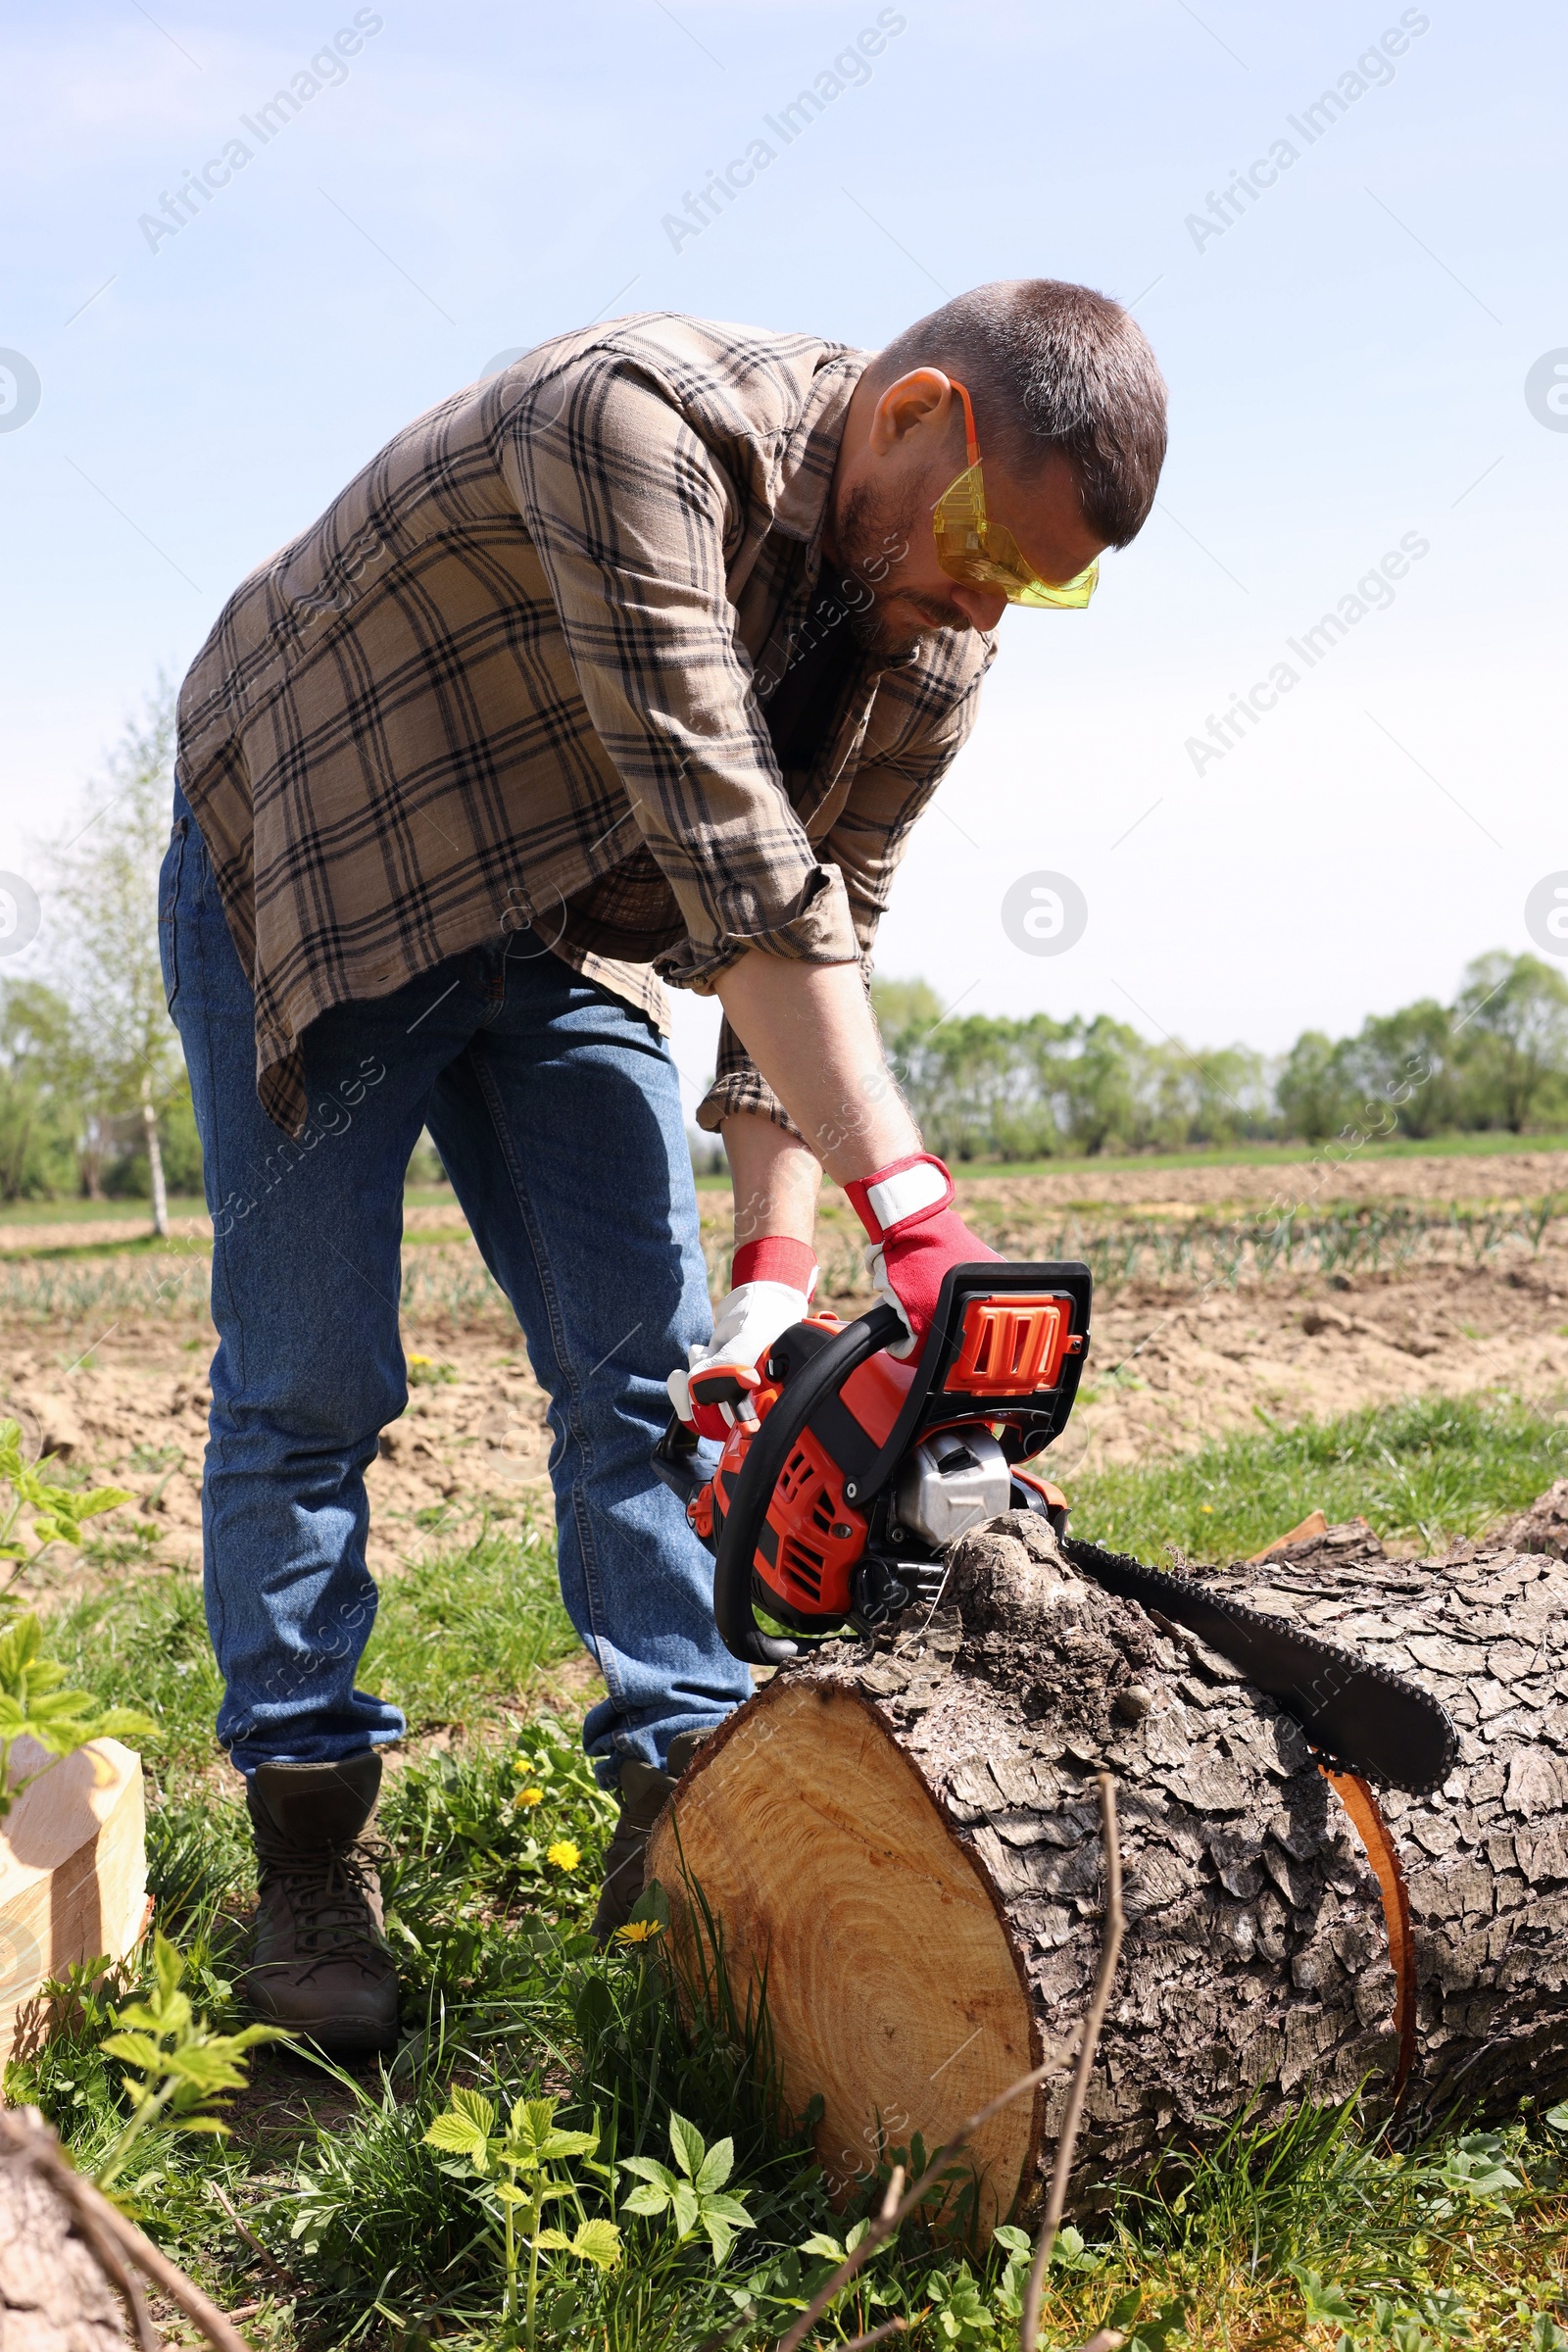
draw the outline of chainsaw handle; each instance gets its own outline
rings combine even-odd
[[[762,1419],[745,1454],[717,1544],[714,1571],[714,1617],[720,1636],[731,1654],[750,1664],[774,1666],[799,1653],[803,1643],[765,1634],[757,1624],[753,1604],[753,1562],[773,1492],[791,1451],[816,1409],[867,1358],[906,1335],[905,1321],[894,1306],[882,1304],[843,1329],[784,1385],[778,1399]]]
[[[653,1451],[652,1464],[656,1477],[676,1495],[683,1507],[695,1499],[706,1481],[708,1474],[698,1450],[699,1441],[696,1433],[672,1411],[664,1432]]]

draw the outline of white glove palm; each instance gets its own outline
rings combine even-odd
[[[672,1371],[665,1386],[678,1418],[703,1435],[721,1439],[738,1417],[751,1418],[743,1391],[758,1384],[756,1369],[782,1332],[810,1313],[809,1294],[778,1280],[757,1280],[741,1285],[723,1301],[715,1317],[711,1342],[690,1345],[688,1369]],[[705,1399],[701,1392],[708,1385],[721,1393]]]

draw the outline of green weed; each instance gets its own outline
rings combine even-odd
[[[1071,1485],[1074,1532],[1156,1562],[1169,1547],[1196,1560],[1223,1560],[1250,1556],[1319,1507],[1332,1523],[1362,1515],[1385,1541],[1418,1539],[1424,1548],[1440,1547],[1446,1537],[1473,1535],[1503,1514],[1521,1509],[1568,1470],[1568,1421],[1504,1394],[1485,1394],[1457,1398],[1425,1397],[1362,1411],[1333,1420],[1283,1427],[1259,1412],[1262,1429],[1237,1434],[1158,1464],[1110,1468],[1079,1477]]]

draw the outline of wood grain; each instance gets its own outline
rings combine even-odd
[[[1041,2044],[1019,1960],[986,1873],[953,1836],[922,1776],[876,1709],[852,1690],[778,1679],[704,1752],[655,1832],[649,1868],[670,1893],[675,1933],[689,1947],[698,1930],[684,1892],[688,1876],[724,1920],[724,1957],[736,2005],[744,2010],[765,1978],[767,2008],[786,2102],[799,2113],[817,2092],[825,2102],[815,2144],[841,2201],[873,2173],[886,2150],[907,2146],[916,2132],[933,2150],[956,2127],[1041,2060]],[[978,2220],[984,2236],[1006,2215],[1034,2165],[1036,2121],[1028,2100],[993,2119],[969,2151],[985,2186]]]
[[[40,2027],[36,1999],[42,1984],[74,1964],[101,1954],[120,1960],[134,1947],[146,1926],[147,1908],[144,1799],[140,1757],[114,1740],[101,1740],[55,1763],[21,1793],[0,1829],[0,2060],[17,2054]],[[32,1741],[19,1741],[12,1755],[12,1780],[24,1778],[44,1759]]]

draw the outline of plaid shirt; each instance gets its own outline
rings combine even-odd
[[[231,932],[256,993],[257,1091],[274,1121],[297,1135],[308,1114],[301,1038],[332,1004],[388,994],[443,960],[526,924],[572,966],[668,1027],[659,974],[701,992],[749,948],[810,961],[865,960],[907,833],[970,728],[990,639],[944,631],[898,660],[858,656],[808,766],[780,771],[764,705],[798,656],[817,589],[828,492],[850,397],[869,355],[815,339],[649,314],[560,337],[436,407],[390,442],[313,525],[251,574],[226,605],[181,689],[178,772],[212,857]],[[702,1123],[742,1107],[789,1121],[731,1035]]]

